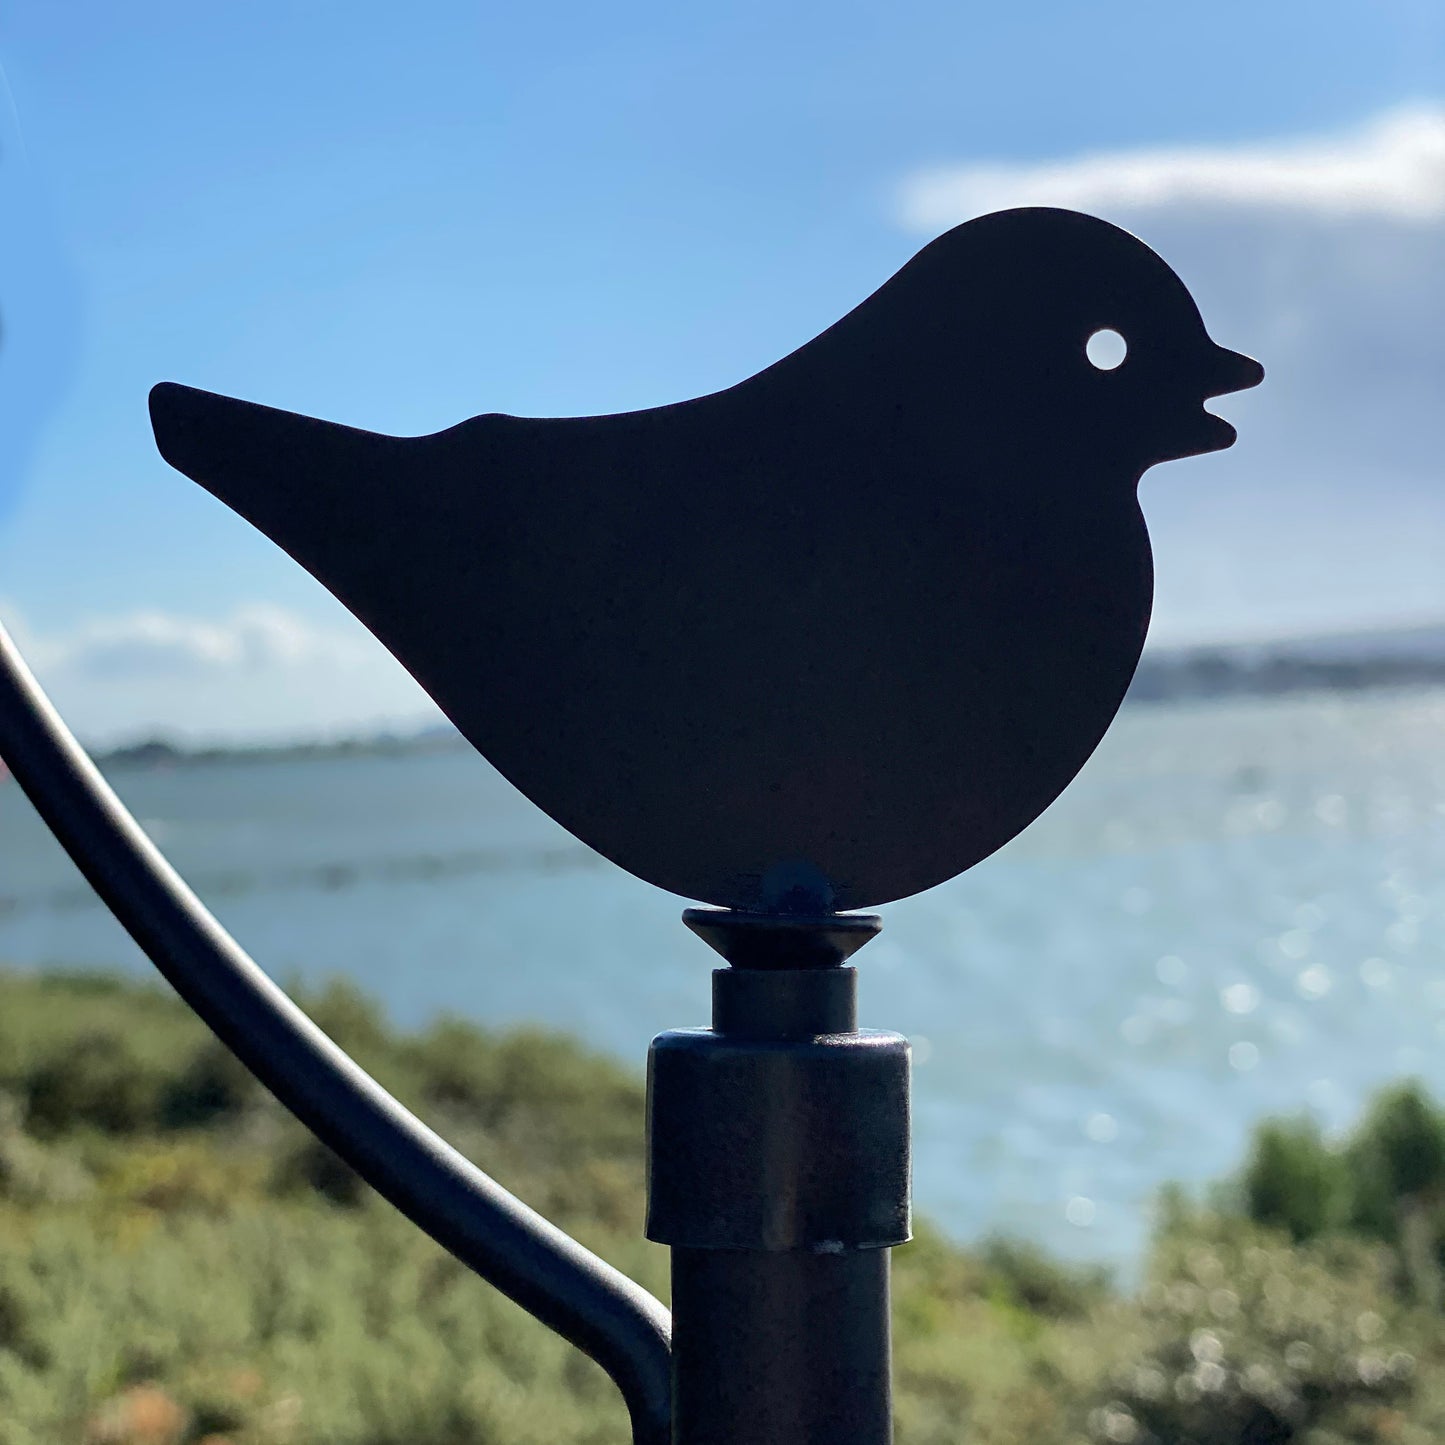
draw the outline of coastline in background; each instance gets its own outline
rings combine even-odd
[[[1445,686],[1445,623],[1298,638],[1147,649],[1126,698],[1126,705],[1230,697],[1261,697],[1320,692],[1349,692]],[[193,744],[160,735],[91,751],[100,764],[119,767],[165,766],[191,762],[378,755],[383,756],[464,748],[466,743],[449,723],[440,723],[408,731],[371,731],[341,738],[246,744]]]
[[[1150,1199],[1166,1178],[1197,1184],[1230,1169],[1258,1117],[1309,1107],[1330,1132],[1350,1127],[1374,1089],[1410,1073],[1445,1094],[1445,689],[1183,702],[1128,709],[1069,791],[1024,835],[956,881],[885,909],[885,933],[859,956],[864,1022],[909,1034],[916,1047],[916,1184],[920,1209],[960,1240],[1006,1225],[1063,1256],[1130,1266],[1141,1253]],[[343,974],[380,999],[394,1023],[411,1029],[446,1011],[499,1027],[530,1022],[566,1031],[636,1069],[654,1032],[704,1020],[711,955],[677,921],[682,903],[621,873],[554,826],[467,749],[307,757],[111,770],[122,795],[226,925],[276,978],[311,983]],[[150,968],[93,899],[13,787],[0,788],[0,957],[22,968]]]

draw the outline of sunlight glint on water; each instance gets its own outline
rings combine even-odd
[[[1344,1127],[1376,1084],[1414,1073],[1445,1094],[1445,692],[1254,701],[1128,709],[1075,786],[1025,835],[960,880],[885,910],[885,934],[859,956],[865,1024],[905,1031],[916,1041],[917,1205],[963,1239],[1004,1227],[1069,1253],[1130,1263],[1148,1224],[1148,1201],[1164,1179],[1203,1183],[1237,1164],[1251,1123],[1265,1113],[1311,1109],[1331,1128]],[[467,752],[409,757],[214,764],[116,774],[121,793],[241,942],[278,978],[345,973],[383,998],[397,1021],[413,1025],[446,1008],[498,1025],[528,1019],[575,1032],[640,1067],[652,1032],[705,1020],[710,955],[677,922],[680,905],[583,851]],[[0,785],[0,959],[22,966],[146,966],[74,876],[12,785]]]

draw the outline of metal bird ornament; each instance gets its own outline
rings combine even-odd
[[[1261,381],[1257,362],[1212,343],[1186,287],[1156,254],[1122,229],[1071,211],[1025,208],[970,220],[931,243],[874,294],[820,336],[748,380],[697,400],[627,414],[555,420],[485,414],[429,437],[377,435],[168,383],[152,391],[152,421],[163,457],[265,532],[342,600],[403,663],[474,746],[535,803],[584,842],[639,877],[690,899],[757,913],[832,913],[897,900],[957,875],[1014,837],[1055,799],[1092,753],[1118,710],[1141,653],[1152,604],[1152,556],[1135,489],[1149,465],[1231,446],[1236,433],[1202,403]],[[1112,371],[1090,363],[1087,342],[1103,328],[1123,336],[1128,354]]]

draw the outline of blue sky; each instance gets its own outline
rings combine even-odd
[[[484,410],[557,415],[644,407],[726,386],[795,347],[863,298],[940,228],[993,205],[1049,199],[1110,215],[1154,243],[1193,287],[1215,336],[1266,361],[1267,387],[1221,406],[1242,431],[1235,451],[1151,472],[1142,492],[1159,556],[1158,640],[1286,633],[1445,616],[1445,423],[1445,10],[1434,0],[1315,3],[944,5],[422,5],[0,2],[0,217],[0,602],[63,707],[89,736],[331,732],[427,714],[412,684],[307,576],[155,455],[143,405],[150,384],[168,378],[381,430],[428,432]]]

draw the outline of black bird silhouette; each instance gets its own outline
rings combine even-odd
[[[1230,446],[1236,433],[1202,401],[1259,383],[1260,365],[1211,342],[1186,287],[1157,255],[1124,230],[1074,212],[1031,208],[988,215],[942,235],[838,324],[749,380],[701,399],[628,414],[558,420],[485,415],[418,439],[376,435],[167,383],[151,392],[152,422],[163,457],[261,529],[333,591],[397,656],[473,744],[526,795],[575,835],[637,876],[692,899],[760,912],[851,910],[913,894],[970,867],[1024,828],[1059,794],[1095,748],[1120,705],[1144,642],[1152,601],[1152,560],[1135,486],[1150,464]],[[1113,371],[1091,365],[1086,346],[1101,328],[1123,336],[1128,356]]]

